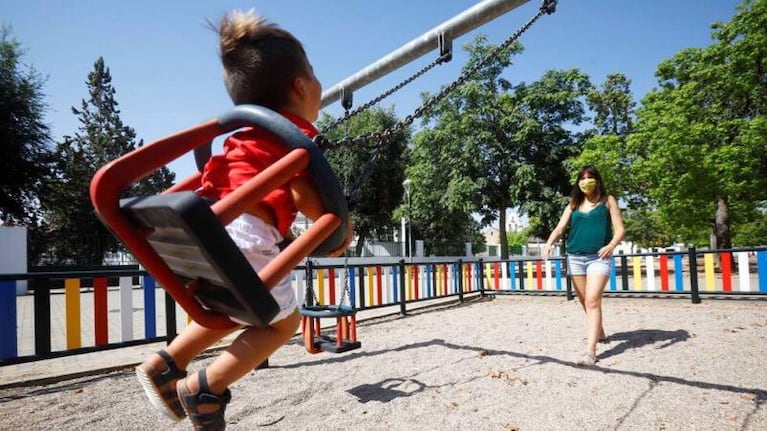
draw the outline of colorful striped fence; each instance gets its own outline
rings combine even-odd
[[[138,270],[107,270],[99,272],[39,273],[0,275],[0,327],[18,329],[0,331],[0,365],[166,340],[175,335],[177,326],[184,325],[184,314],[156,284],[153,278]],[[407,303],[475,293],[562,292],[568,290],[566,262],[562,257],[545,261],[534,259],[452,261],[348,265],[301,267],[291,273],[300,302],[310,286],[318,305],[352,304],[359,310],[399,305],[403,314]],[[695,303],[701,294],[726,295],[745,294],[752,295],[767,294],[767,248],[702,251],[691,250],[684,252],[614,256],[606,292],[690,294]],[[20,280],[28,280],[30,295],[25,296],[27,303],[33,301],[34,327],[34,346],[19,349],[24,343],[20,339],[19,307],[23,297],[16,297],[16,283]],[[164,302],[164,309],[157,308]]]
[[[360,310],[448,296],[474,292],[561,292],[567,289],[568,284],[565,258],[553,258],[545,261],[538,259],[518,259],[506,261],[424,262],[349,267],[351,296],[356,298],[354,305]],[[606,292],[655,293],[659,292],[695,294],[702,293],[767,293],[765,256],[767,250],[739,251],[696,251],[692,249],[694,256],[700,255],[703,259],[692,259],[689,253],[663,253],[614,256]],[[690,271],[690,261],[695,260],[695,272]],[[322,279],[324,272],[318,269],[318,279]],[[321,306],[335,303],[320,301]],[[696,284],[701,287],[699,293],[695,288]],[[324,289],[324,284],[319,282],[319,288]],[[749,269],[749,265],[755,266],[755,271]]]
[[[336,305],[343,298],[345,304],[352,304],[359,309],[367,309],[395,305],[403,302],[412,302],[459,294],[459,288],[464,292],[479,291],[478,270],[475,263],[456,264],[442,263],[426,263],[428,264],[404,265],[391,264],[385,265],[349,266],[345,269],[337,267],[331,277],[326,267],[317,267],[313,269],[311,285],[303,284],[302,289],[311,288],[311,293],[317,305]],[[299,299],[305,297],[307,293],[298,292]]]
[[[158,328],[158,297],[162,301],[163,291],[157,288],[153,278],[137,269],[133,270],[117,270],[19,274],[14,281],[0,279],[0,322],[3,328],[16,328],[12,331],[0,331],[0,364],[20,362],[121,347],[131,345],[167,340],[167,335],[176,336],[176,306],[166,294],[163,328]],[[9,295],[18,280],[28,280],[30,294],[22,296]],[[25,321],[18,321],[20,306],[24,313]],[[136,334],[136,327],[143,328],[143,334]],[[135,320],[137,316],[142,320],[139,325]],[[158,336],[158,329],[162,329],[163,336]],[[25,339],[20,339],[19,333],[25,334]],[[34,316],[32,320],[26,318],[30,315]]]

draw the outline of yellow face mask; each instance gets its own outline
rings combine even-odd
[[[596,188],[597,187],[597,183],[596,179],[592,178],[584,178],[584,179],[579,180],[578,185],[580,189],[583,193],[588,194],[592,193]]]

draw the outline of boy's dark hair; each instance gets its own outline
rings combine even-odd
[[[235,11],[223,17],[217,31],[220,37],[220,54],[224,70],[224,82],[231,99],[236,105],[245,104],[257,104],[276,110],[283,107],[291,90],[292,83],[295,77],[307,75],[308,63],[302,44],[290,33],[267,21],[251,10],[247,12]]]

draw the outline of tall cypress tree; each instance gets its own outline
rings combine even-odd
[[[105,252],[118,250],[121,246],[95,215],[89,196],[90,181],[97,170],[106,163],[136,148],[136,132],[122,122],[111,75],[102,58],[98,58],[87,80],[89,98],[82,101],[80,108],[72,108],[72,113],[79,118],[80,126],[74,136],[65,136],[57,146],[56,179],[49,184],[43,206],[46,210],[46,230],[49,246],[44,260],[58,264],[97,265],[102,263]],[[172,184],[175,176],[166,167],[124,193],[132,196],[137,190],[144,194],[158,193]]]

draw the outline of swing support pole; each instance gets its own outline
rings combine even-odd
[[[522,5],[530,0],[484,0],[449,20],[430,30],[370,65],[322,93],[321,105],[322,109],[359,89],[434,50],[440,48],[441,44],[450,44],[453,40]]]

